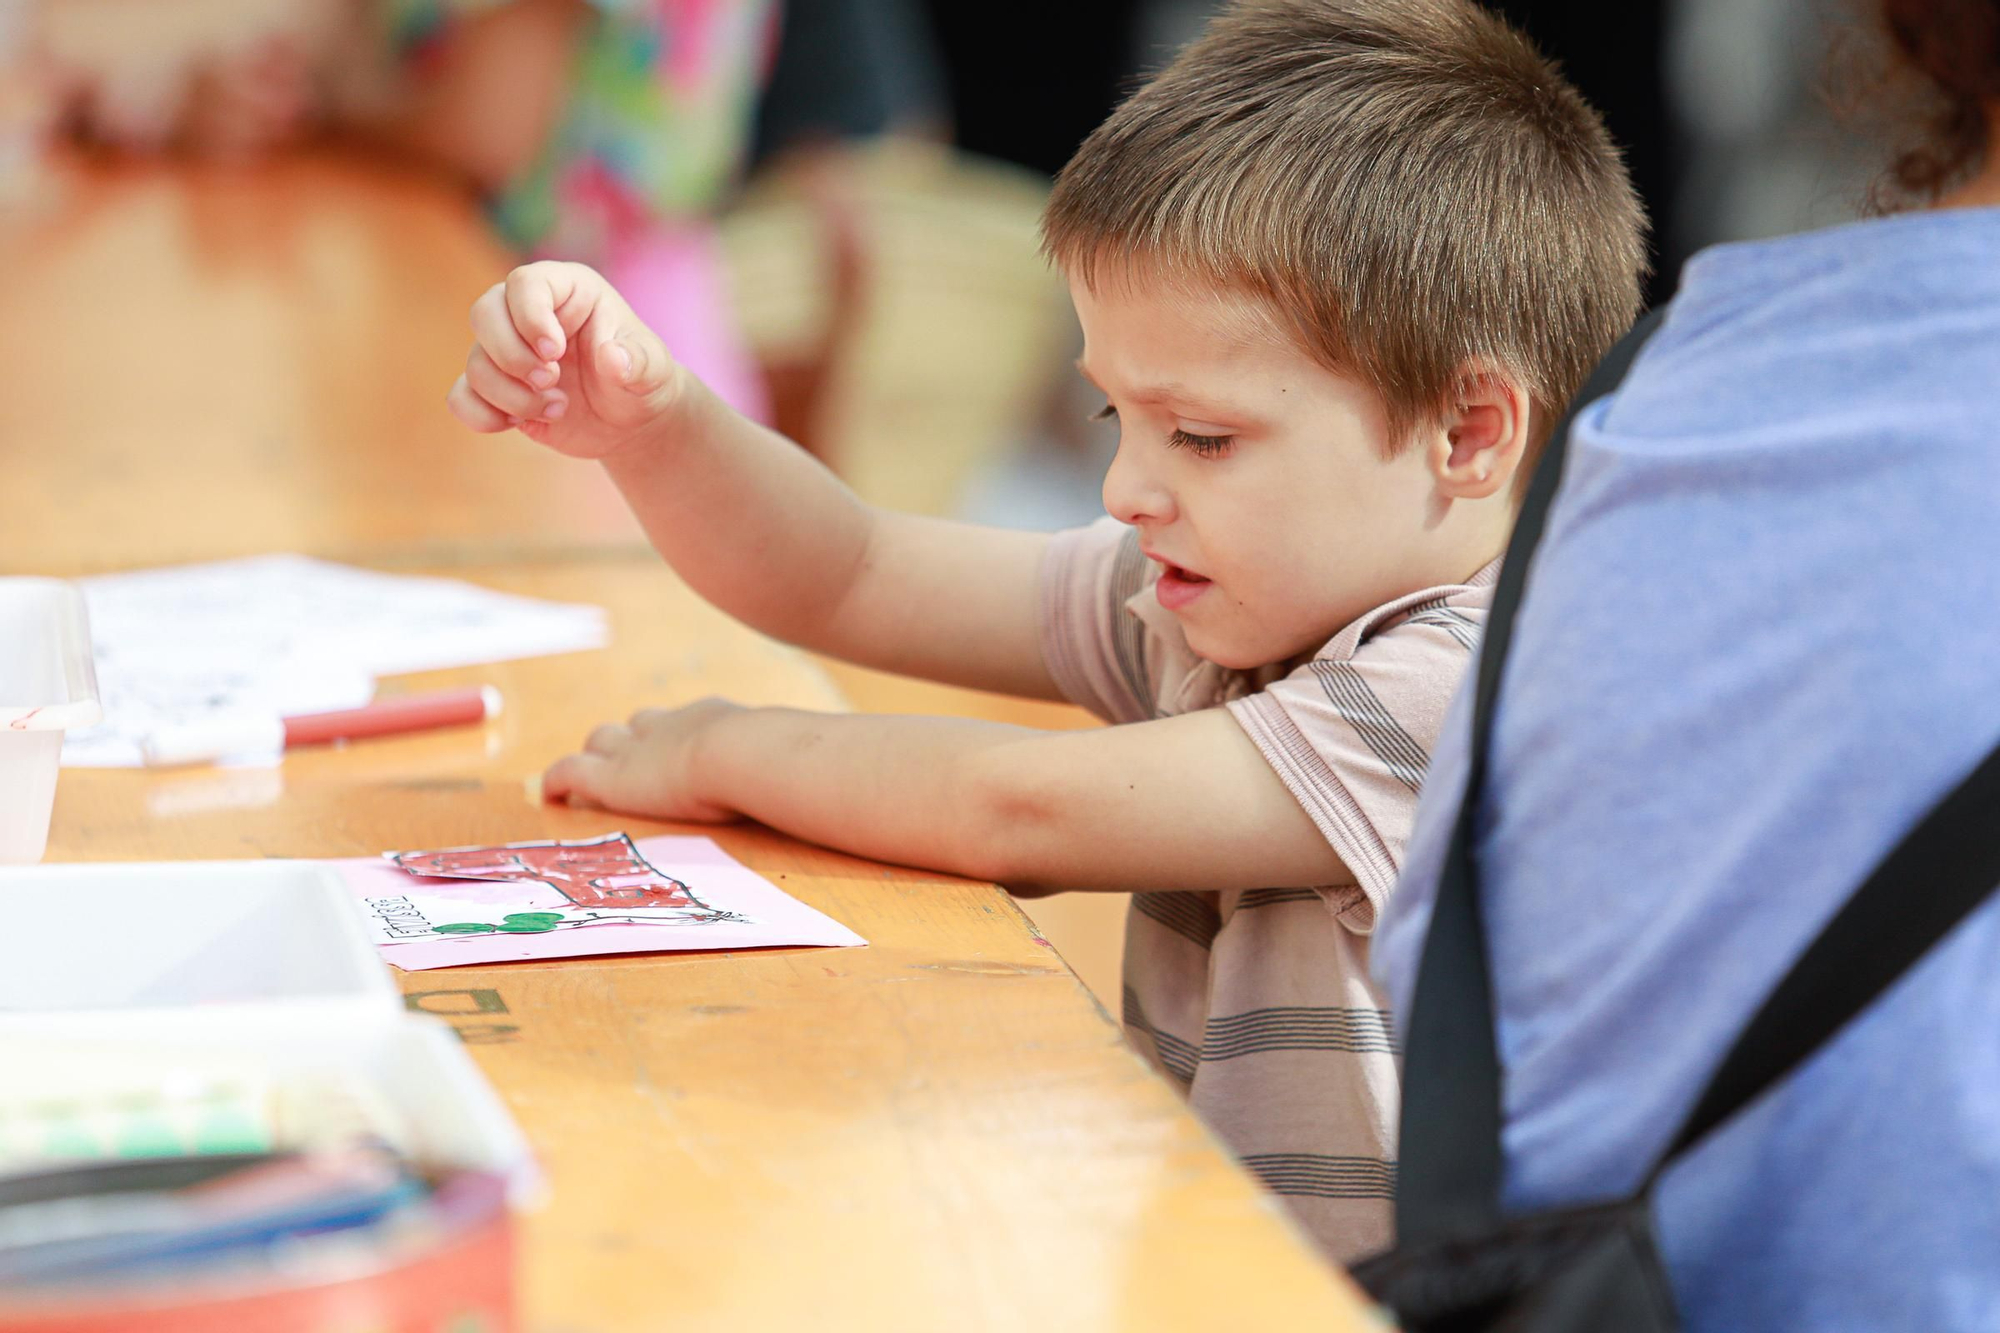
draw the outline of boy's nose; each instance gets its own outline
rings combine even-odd
[[[1107,513],[1128,525],[1155,524],[1170,521],[1173,516],[1173,502],[1171,493],[1160,480],[1148,470],[1138,456],[1142,450],[1128,444],[1123,437],[1105,476],[1102,491],[1103,502]]]

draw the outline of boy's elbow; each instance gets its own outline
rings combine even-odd
[[[1066,836],[1066,815],[1072,807],[1062,799],[1058,781],[1042,766],[1031,763],[1011,745],[969,756],[962,763],[957,786],[964,818],[959,822],[961,874],[1007,886],[1041,886],[1059,878],[1059,852]]]

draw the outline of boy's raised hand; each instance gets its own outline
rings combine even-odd
[[[560,452],[580,458],[604,459],[648,435],[649,429],[667,417],[682,394],[684,372],[602,275],[581,264],[547,261],[518,267],[478,299],[470,314],[475,340],[463,372],[446,400],[453,414],[473,429],[489,434],[513,428]]]

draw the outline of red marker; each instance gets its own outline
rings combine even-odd
[[[204,762],[232,754],[268,753],[273,750],[479,723],[500,713],[503,700],[492,685],[415,695],[396,696],[351,709],[274,718],[225,718],[158,730],[141,742],[148,767]]]

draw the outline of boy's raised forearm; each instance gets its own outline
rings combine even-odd
[[[690,374],[600,275],[582,265],[546,261],[517,268],[473,303],[474,345],[447,402],[459,419],[483,434],[515,430],[565,455],[604,463],[660,552],[698,593],[738,619],[795,644],[885,670],[1036,697],[1059,696],[1039,650],[1039,572],[1047,537],[885,513],[864,504],[833,474],[789,441],[743,418]]]
[[[698,592],[727,612],[772,635],[819,649],[822,629],[836,618],[868,551],[874,514],[828,471],[788,441],[742,417],[687,371],[601,275],[582,265],[546,261],[517,268],[475,302],[470,318],[476,342],[447,402],[462,421],[484,433],[512,429],[573,458],[598,460],[606,466],[660,552]]]
[[[866,559],[874,513],[822,464],[785,438],[743,417],[693,376],[684,374],[673,410],[623,448],[605,457],[604,465],[661,555],[697,593],[733,616],[770,635],[809,648],[833,651],[825,632]]]

